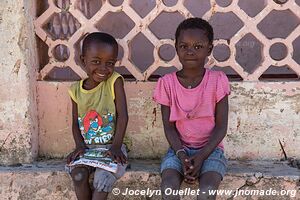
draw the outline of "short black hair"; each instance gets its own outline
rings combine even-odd
[[[210,43],[212,44],[214,36],[213,29],[211,25],[205,20],[200,18],[194,17],[196,18],[190,18],[186,19],[179,24],[176,30],[175,37],[175,44],[177,44],[177,41],[179,36],[181,32],[181,31],[189,29],[199,29],[204,30],[208,38],[209,42]]]
[[[93,43],[103,43],[108,44],[112,46],[118,50],[118,44],[115,38],[109,34],[108,33],[100,32],[95,32],[88,34],[84,39],[82,45],[82,54],[84,55],[88,47]]]

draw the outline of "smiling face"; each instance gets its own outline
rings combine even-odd
[[[88,77],[89,77],[90,81],[92,81],[96,84],[106,80],[112,75],[114,71],[114,67],[117,60],[118,49],[113,45],[101,42],[96,42],[89,44],[89,45],[82,56],[81,57],[86,69]]]
[[[180,61],[184,68],[188,69],[195,68],[203,67],[205,62],[206,57],[210,55],[211,51],[212,51],[213,45],[210,43],[205,31],[200,29],[195,28],[197,29],[191,29],[181,30],[176,42],[176,50]]]

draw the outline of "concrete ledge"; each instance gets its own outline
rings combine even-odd
[[[60,160],[49,160],[51,161],[41,162],[12,167],[0,167],[0,192],[1,200],[32,200],[36,199],[51,200],[63,200],[76,199],[70,177],[64,170],[64,162]],[[300,183],[300,170],[289,166],[285,162],[267,161],[229,161],[229,169],[219,189],[234,190],[238,189],[243,190],[275,190],[279,192],[282,190],[297,190],[296,197],[284,196],[258,196],[254,195],[250,196],[239,196],[234,199],[300,199],[300,193],[299,189]],[[117,182],[116,186],[121,192],[125,192],[126,188],[134,190],[147,190],[147,188],[154,190],[158,190],[160,185],[159,166],[159,161],[147,160],[149,161],[131,160],[131,166],[123,177]],[[125,196],[121,195],[115,196],[111,194],[108,199],[161,199],[161,196],[155,195],[151,198],[143,196]],[[234,194],[220,196],[216,199],[232,199]],[[184,184],[182,189],[190,188],[197,189],[197,185],[192,186]],[[183,196],[183,199],[196,199],[192,196]]]

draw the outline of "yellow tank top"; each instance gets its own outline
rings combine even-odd
[[[78,113],[78,118],[79,128],[86,144],[88,145],[107,144],[112,143],[113,136],[115,131],[116,114],[116,110],[114,101],[115,97],[114,88],[114,84],[117,78],[122,77],[119,73],[114,72],[111,77],[107,80],[102,82],[97,86],[91,90],[87,90],[83,89],[82,85],[84,80],[79,81],[75,83],[70,87],[68,92],[71,97],[73,101],[77,103]]]

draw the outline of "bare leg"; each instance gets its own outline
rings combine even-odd
[[[106,200],[108,196],[108,193],[106,192],[98,192],[95,190],[93,194],[92,200]]]
[[[163,170],[162,175],[162,181],[161,185],[162,197],[164,200],[170,199],[174,200],[176,199],[180,199],[180,196],[165,195],[165,190],[169,188],[170,188],[173,190],[179,190],[180,188],[181,182],[182,184],[183,177],[179,172],[174,169],[165,169],[167,170]]]
[[[205,172],[207,173],[202,174],[199,179],[200,195],[196,198],[199,200],[214,200],[216,199],[216,195],[209,195],[208,191],[211,190],[217,190],[221,182],[222,178],[220,174],[216,172]],[[203,193],[204,192],[206,193]]]
[[[76,167],[76,168],[72,170],[71,175],[74,184],[75,190],[75,192],[78,200],[91,200],[92,195],[91,190],[89,183],[89,170],[85,167]]]

